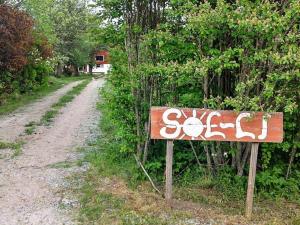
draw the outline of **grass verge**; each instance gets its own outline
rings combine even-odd
[[[1,105],[0,110],[0,115],[4,115],[12,112],[17,109],[30,103],[36,100],[46,96],[62,87],[63,86],[73,81],[82,80],[82,79],[86,79],[86,76],[72,77],[62,77],[58,78],[51,76],[50,76],[47,84],[41,86],[35,90],[29,93],[21,95],[17,95],[9,97],[6,101],[5,104]]]

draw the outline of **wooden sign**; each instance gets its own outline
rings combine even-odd
[[[172,174],[173,152],[173,140],[192,140],[215,141],[225,141],[252,142],[251,149],[250,163],[245,214],[249,220],[252,214],[254,186],[255,182],[257,157],[259,145],[258,142],[273,142],[281,143],[283,140],[283,113],[242,112],[200,109],[179,108],[159,107],[151,107],[151,139],[167,139],[166,160],[166,184],[165,197],[168,204],[172,205]]]
[[[151,107],[151,139],[158,139],[181,140],[223,141],[252,142],[270,142],[281,143],[283,139],[283,113],[242,112],[200,109],[178,108],[160,107]]]

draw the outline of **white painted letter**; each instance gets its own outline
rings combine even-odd
[[[268,124],[267,119],[271,116],[269,115],[265,117],[263,117],[262,121],[263,119],[262,126],[262,132],[258,137],[258,139],[262,140],[266,138],[267,136]]]
[[[232,123],[220,123],[220,126],[222,129],[233,128],[236,126]]]
[[[168,117],[170,114],[175,113],[177,119],[181,117],[181,115],[182,115],[180,110],[172,108],[168,109],[163,113],[163,120],[166,125],[166,127],[161,128],[160,133],[161,136],[168,139],[174,139],[179,136],[180,132],[181,132],[181,128],[179,122],[175,120],[169,120]],[[170,128],[176,128],[175,132],[171,134],[166,133],[167,127]]]
[[[207,117],[207,124],[206,122],[207,128],[205,133],[205,137],[208,138],[212,137],[213,136],[222,136],[225,140],[225,134],[221,132],[215,131],[212,132],[211,129],[211,127],[216,127],[216,125],[211,125],[211,120],[213,116],[217,116],[219,117],[222,115],[219,112],[215,111],[216,112],[211,112]]]
[[[250,113],[242,113],[237,117],[236,122],[236,138],[248,137],[252,137],[250,138],[255,139],[255,135],[252,133],[248,132],[244,132],[241,127],[241,122],[240,122],[242,118],[247,117],[247,118],[251,117]]]

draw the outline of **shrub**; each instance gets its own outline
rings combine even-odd
[[[28,62],[27,55],[32,47],[33,41],[33,37],[32,33],[33,27],[33,20],[28,14],[24,12],[7,5],[0,5],[0,19],[1,23],[0,30],[0,70],[5,71],[3,70],[16,71],[21,70]]]

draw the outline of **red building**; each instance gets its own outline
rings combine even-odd
[[[104,49],[97,51],[94,55],[94,59],[95,63],[91,69],[92,69],[92,73],[102,73],[107,74],[109,70],[111,67],[109,57],[109,51],[105,49]],[[90,71],[90,65],[86,65],[83,69],[84,74],[85,73],[89,73]]]
[[[100,50],[96,52],[95,57],[96,65],[102,65],[109,64],[109,54],[108,50]]]

